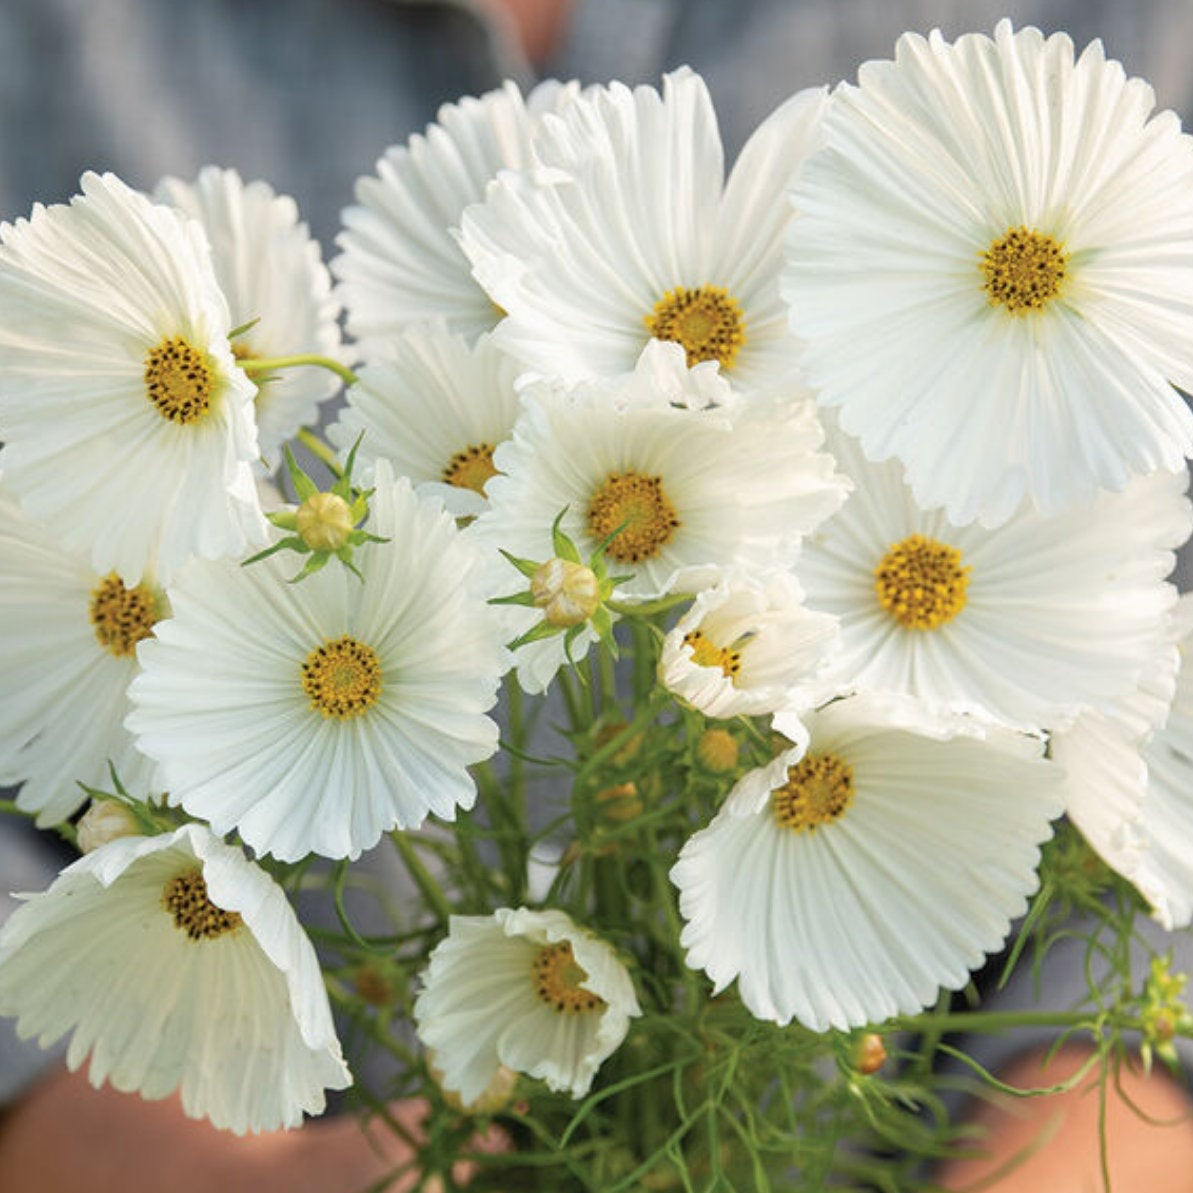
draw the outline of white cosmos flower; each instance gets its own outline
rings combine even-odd
[[[860,689],[912,694],[945,709],[967,712],[1027,729],[1060,728],[1084,708],[1106,704],[1134,688],[1147,660],[1163,645],[1167,612],[1177,597],[1165,578],[1173,567],[1173,550],[1188,536],[1191,509],[1183,494],[1187,476],[1164,472],[1132,480],[1123,493],[1103,493],[1089,506],[1049,518],[1027,510],[996,529],[951,524],[943,511],[919,508],[896,461],[869,464],[852,438],[830,430],[829,444],[856,487],[843,509],[808,541],[797,569],[810,606],[835,614],[841,621],[840,677]]]
[[[280,887],[262,870],[199,824],[188,824],[168,836],[120,838],[95,850],[66,869],[44,893],[30,896],[0,931],[0,1014],[16,1017],[18,1033],[47,1047],[71,1032],[66,1064],[76,1071],[90,1055],[89,1081],[155,1100],[179,1091],[185,1113],[238,1133],[299,1125],[303,1116],[324,1110],[324,1089],[350,1085],[315,953]]]
[[[155,196],[200,221],[210,242],[215,273],[230,308],[232,325],[237,328],[255,320],[251,329],[237,337],[233,346],[237,359],[313,354],[336,358],[340,354],[339,307],[331,295],[331,278],[322,261],[320,246],[311,236],[292,197],[276,194],[265,181],[244,184],[236,170],[207,166],[191,184],[170,176],[160,182]],[[260,385],[255,399],[260,453],[270,467],[278,465],[281,445],[302,427],[317,422],[319,404],[335,394],[339,383],[332,374],[322,368],[293,368],[276,372]]]
[[[983,737],[959,733],[902,708],[896,721],[882,708],[855,696],[808,717],[811,747],[787,752],[771,767],[745,775],[714,822],[688,840],[671,872],[686,924],[681,937],[690,967],[705,969],[718,992],[737,977],[741,999],[754,1016],[785,1024],[794,1018],[812,1030],[846,1029],[917,1011],[934,1001],[940,988],[958,989],[986,954],[999,948],[1036,886],[1040,844],[1051,834],[1050,820],[1060,812],[1056,768],[1042,758],[1039,740],[996,728]]]
[[[414,1009],[418,1038],[435,1053],[435,1064],[443,1073],[442,1085],[468,1105],[483,1093],[501,1066],[545,1080],[551,1089],[581,1098],[590,1087],[597,1068],[624,1041],[631,1019],[641,1013],[628,972],[607,944],[578,926],[562,911],[499,908],[492,916],[452,916],[448,935],[432,953]]]
[[[1134,884],[1151,904],[1154,917],[1167,929],[1186,927],[1193,919],[1193,728],[1193,668],[1187,663],[1193,648],[1193,595],[1183,595],[1170,620],[1170,641],[1143,674],[1140,687],[1107,712],[1083,714],[1068,732],[1052,736],[1051,755],[1066,771],[1064,792],[1067,814],[1106,863]]]
[[[803,592],[790,574],[779,573],[765,581],[729,577],[701,592],[664,640],[658,667],[660,683],[682,700],[711,718],[773,714],[785,708],[808,708],[828,697],[820,678],[838,635],[837,619],[805,608]]]
[[[334,562],[296,586],[286,582],[298,565],[279,556],[245,567],[195,564],[170,591],[173,614],[138,651],[143,670],[129,690],[135,707],[127,722],[143,752],[158,760],[171,800],[222,834],[234,829],[256,850],[292,861],[313,852],[330,857],[356,857],[389,828],[417,828],[429,812],[448,819],[475,800],[475,785],[466,768],[496,750],[498,728],[488,716],[506,660],[492,610],[474,590],[476,555],[439,504],[420,501],[383,461],[378,463],[368,529],[390,541],[365,545],[356,556],[364,582]]]
[[[541,560],[552,557],[551,527],[566,507],[561,526],[586,558],[614,531],[618,532],[605,551],[611,572],[631,578],[617,589],[618,598],[652,599],[672,590],[694,591],[717,579],[717,569],[737,567],[757,573],[779,570],[794,559],[800,540],[840,506],[848,487],[821,446],[824,437],[812,410],[805,405],[760,407],[732,401],[722,382],[720,406],[705,406],[708,375],[686,368],[678,345],[650,343],[643,352],[635,374],[626,379],[565,387],[544,380],[523,389],[526,408],[512,438],[498,448],[493,459],[499,474],[487,485],[490,507],[473,525],[477,535],[520,557]]]
[[[944,505],[955,522],[1002,523],[1026,498],[1048,514],[1090,501],[1098,488],[1122,489],[1131,476],[1161,468],[1176,471],[1193,448],[1193,418],[1173,386],[1193,387],[1193,144],[1171,111],[1152,116],[1154,93],[1091,43],[1075,62],[1071,40],[1001,21],[992,39],[971,33],[949,45],[939,34],[902,36],[892,62],[867,62],[859,70],[859,85],[839,87],[824,123],[825,148],[810,160],[792,194],[800,215],[792,224],[785,284],[794,331],[807,342],[802,364],[822,403],[841,409],[842,427],[861,438],[870,459],[901,458],[921,505]]]
[[[191,555],[220,558],[264,541],[265,527],[254,490],[251,464],[258,456],[252,384],[235,364],[227,337],[231,325],[200,225],[128,188],[114,176],[86,173],[71,205],[36,206],[30,219],[0,226],[0,436],[6,441],[0,459],[6,482],[32,517],[45,522],[69,550],[88,550],[98,572],[114,571],[133,585],[151,568],[163,584]]]
[[[348,326],[366,360],[386,352],[392,339],[404,328],[433,316],[445,318],[452,329],[472,336],[491,329],[502,316],[471,276],[470,267],[451,234],[466,206],[483,198],[485,187],[500,169],[529,164],[531,132],[544,113],[564,107],[578,92],[577,84],[542,83],[524,99],[515,83],[507,81],[500,89],[439,108],[436,122],[401,146],[391,147],[377,163],[377,176],[361,177],[356,184],[356,204],[343,212],[345,231],[337,238],[342,254],[331,262],[348,316]]]
[[[506,172],[490,187],[484,204],[468,208],[461,225],[461,244],[475,265],[477,278],[508,316],[496,333],[499,343],[534,369],[573,380],[628,373],[651,336],[682,342],[690,363],[717,359],[739,387],[760,388],[793,378],[798,350],[779,291],[783,234],[792,214],[785,192],[816,140],[828,93],[823,87],[800,92],[769,117],[748,142],[727,180],[715,111],[702,78],[685,68],[664,77],[662,90],[616,84],[587,90],[556,117],[545,118],[533,144],[539,164],[533,171]]]
[[[40,826],[56,825],[70,816],[88,799],[79,782],[105,790],[111,787],[110,763],[127,790],[138,796],[149,794],[156,766],[137,750],[122,722],[130,707],[126,690],[137,671],[136,646],[165,612],[165,595],[150,580],[127,587],[113,573],[98,575],[85,557],[62,550],[44,529],[29,521],[10,497],[0,490],[0,782],[24,784],[17,796],[18,807],[36,813]]]
[[[358,383],[350,388],[339,421],[328,427],[328,438],[345,453],[364,431],[357,459],[367,468],[380,456],[390,459],[397,473],[409,477],[418,489],[438,496],[455,516],[474,516],[487,507],[483,488],[493,474],[493,450],[510,435],[520,409],[514,383],[520,367],[493,345],[490,335],[481,335],[474,344],[437,321],[395,334],[388,352],[360,369]]]

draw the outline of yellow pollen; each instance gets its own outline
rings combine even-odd
[[[457,487],[469,489],[483,496],[486,483],[498,473],[493,463],[494,446],[482,443],[467,448],[453,456],[442,472],[443,481]]]
[[[142,583],[128,589],[114,572],[101,580],[90,593],[89,614],[97,641],[103,648],[116,657],[129,657],[135,654],[137,644],[143,639],[152,635],[155,622],[158,618],[155,597]]]
[[[235,931],[242,926],[241,914],[223,910],[211,902],[201,869],[196,868],[172,878],[163,889],[162,902],[164,907],[172,916],[176,926],[194,941],[210,940]]]
[[[564,941],[540,949],[535,957],[531,968],[534,987],[540,999],[560,1012],[578,1013],[601,1010],[608,1004],[598,995],[580,986],[588,977],[586,971],[576,963],[570,942]]]
[[[787,781],[771,793],[773,815],[778,824],[795,832],[814,832],[819,827],[837,819],[845,812],[852,800],[854,792],[852,767],[830,754],[808,754],[796,765],[788,768]]]
[[[1061,244],[1049,235],[1020,226],[1010,229],[981,254],[980,263],[984,279],[984,289],[991,305],[1003,306],[1010,315],[1021,316],[1033,311],[1039,311],[1060,294],[1066,277],[1068,257]]]
[[[730,648],[717,646],[696,629],[685,634],[683,643],[691,648],[692,661],[700,666],[720,669],[725,677],[736,683],[741,666],[741,653]]]
[[[372,648],[346,635],[336,640],[327,642],[311,652],[302,666],[302,685],[312,708],[323,716],[347,719],[363,714],[376,703],[382,688],[382,671],[377,655]]]
[[[876,595],[879,603],[900,625],[913,630],[932,630],[954,619],[965,608],[970,567],[961,565],[961,552],[956,548],[919,534],[914,534],[890,547],[874,570]]]
[[[745,342],[744,322],[740,305],[722,286],[704,285],[697,288],[676,287],[664,294],[644,321],[651,336],[657,339],[676,342],[684,347],[688,368],[705,361],[718,360],[724,369],[731,368],[740,349]]]
[[[628,472],[611,474],[590,498],[587,513],[588,529],[593,539],[600,542],[621,528],[605,550],[608,556],[622,563],[637,563],[656,556],[672,537],[680,522],[673,507],[662,490],[661,478]]]
[[[214,378],[205,355],[180,336],[166,338],[146,355],[144,378],[148,398],[163,418],[180,426],[199,422],[210,410]]]

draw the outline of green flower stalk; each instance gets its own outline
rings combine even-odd
[[[368,499],[374,490],[355,489],[351,483],[351,475],[362,436],[358,437],[348,456],[343,470],[329,490],[321,491],[297,463],[287,445],[284,450],[288,473],[300,503],[298,509],[266,514],[268,520],[280,529],[294,532],[266,549],[245,560],[244,567],[284,550],[291,550],[308,557],[302,569],[290,581],[297,582],[322,569],[333,556],[362,581],[363,577],[353,560],[353,550],[367,542],[383,542],[387,540],[358,528],[368,515]]]

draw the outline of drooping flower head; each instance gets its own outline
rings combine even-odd
[[[501,1066],[545,1080],[551,1089],[566,1091],[576,1099],[585,1095],[600,1064],[623,1042],[632,1018],[641,1014],[629,975],[609,945],[578,926],[562,911],[499,908],[492,916],[452,916],[448,936],[433,951],[414,1010],[419,1039],[434,1052],[444,1088],[457,1093],[464,1104],[472,1103],[485,1091]]]
[[[315,954],[283,892],[265,872],[199,824],[190,824],[167,836],[121,838],[100,847],[66,869],[44,893],[29,896],[0,931],[0,1014],[16,1016],[18,1033],[48,1047],[70,1032],[67,1066],[76,1071],[90,1057],[88,1076],[96,1088],[105,1083],[154,1101],[178,1091],[185,1113],[238,1133],[291,1127],[325,1108],[324,1090],[350,1085]]]
[[[0,458],[6,484],[33,518],[44,522],[68,549],[90,552],[94,568],[134,586],[151,568],[162,584],[192,555],[215,558],[237,553],[265,538],[251,467],[258,455],[252,384],[235,363],[227,336],[233,325],[211,265],[207,242],[198,223],[131,190],[112,175],[88,174],[70,205],[37,206],[29,219],[0,226],[0,436],[5,442]]]
[[[856,85],[839,87],[824,123],[825,148],[810,159],[796,185],[785,285],[793,330],[807,343],[802,364],[823,405],[840,408],[842,428],[860,438],[869,459],[900,458],[919,503],[945,507],[953,522],[1003,523],[1025,500],[1049,515],[1090,500],[1098,488],[1122,489],[1130,477],[1160,468],[1176,472],[1193,449],[1193,419],[1173,385],[1193,386],[1193,146],[1171,111],[1152,116],[1154,93],[1091,43],[1075,61],[1071,39],[1001,22],[990,37],[902,36],[892,62],[866,62]]]

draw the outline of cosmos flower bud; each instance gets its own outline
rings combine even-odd
[[[82,853],[87,854],[110,842],[123,837],[137,835],[142,831],[132,811],[119,800],[94,800],[77,825],[77,845]]]
[[[348,502],[334,492],[316,492],[304,500],[296,512],[296,528],[299,535],[312,550],[336,552],[346,544],[354,528],[353,512]]]
[[[590,568],[583,564],[556,557],[548,561],[538,568],[531,580],[531,591],[535,606],[544,610],[545,621],[554,626],[565,627],[583,624],[595,613],[601,602],[598,578]]]

